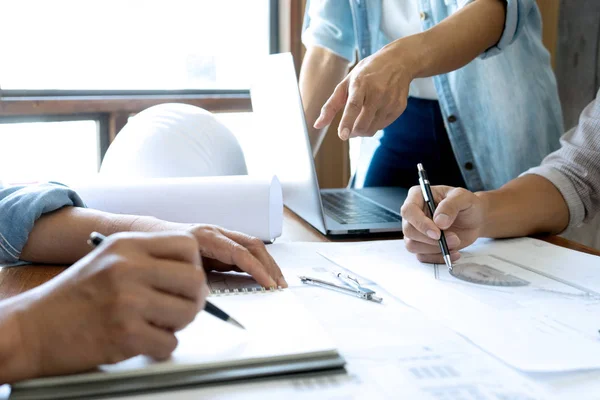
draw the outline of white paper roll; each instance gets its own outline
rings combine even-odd
[[[160,219],[173,222],[213,224],[232,230],[239,231],[257,237],[266,242],[271,242],[282,234],[283,210],[282,190],[279,180],[275,176],[267,178],[244,176],[229,176],[225,177],[165,178],[115,181],[97,180],[84,183],[75,183],[70,185],[82,198],[88,207],[112,213],[154,216]]]

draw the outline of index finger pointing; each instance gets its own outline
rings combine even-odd
[[[323,128],[331,123],[339,111],[342,110],[346,102],[348,91],[348,82],[345,78],[335,89],[333,93],[322,108],[321,113],[319,117],[314,124],[314,129],[319,129]]]

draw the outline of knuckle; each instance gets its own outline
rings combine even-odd
[[[373,102],[370,102],[363,105],[363,108],[369,116],[374,116],[379,108],[378,105]]]
[[[136,325],[132,322],[128,321],[122,321],[117,326],[113,333],[116,343],[120,344],[121,353],[127,357],[131,357],[140,353],[139,342],[140,344],[139,330]]]
[[[421,220],[416,223],[416,226],[413,225],[417,231],[418,230],[420,232],[425,232],[429,229],[428,222],[425,220]]]
[[[415,253],[416,247],[416,243],[413,239],[407,238],[405,238],[405,246],[408,251],[412,253]]]
[[[266,247],[263,241],[255,237],[251,237],[249,240],[249,246],[256,249],[263,250],[261,249],[266,249]]]
[[[411,236],[409,231],[408,231],[410,226],[411,226],[409,222],[404,219],[402,221],[402,232],[404,239],[410,238]]]
[[[458,188],[454,188],[453,191],[456,194],[454,195],[462,196],[467,194],[470,192],[466,189],[461,187],[456,187]]]
[[[203,269],[201,268],[196,268],[192,280],[195,288],[200,288],[205,285],[207,280],[206,275]]]
[[[158,360],[163,360],[168,358],[173,352],[176,348],[178,344],[178,340],[174,334],[169,334],[167,339],[149,349],[148,355]]]
[[[183,314],[184,320],[182,326],[178,329],[182,329],[189,324],[194,321],[198,313],[198,311],[194,302],[192,305],[188,306],[182,314]]]
[[[413,185],[409,190],[408,197],[411,198],[415,196],[419,196],[421,191],[420,186],[416,185]]]
[[[124,360],[128,358],[130,358],[136,355],[131,353],[125,352],[119,349],[114,351],[108,352],[106,354],[106,359],[105,363],[108,364],[115,364]]]
[[[420,262],[425,263],[429,263],[430,261],[429,257],[425,255],[419,254],[417,254],[417,258]]]
[[[180,240],[184,249],[184,250],[190,254],[194,254],[199,252],[199,249],[198,242],[195,236],[191,233],[187,232],[182,232]]]
[[[361,110],[361,105],[356,98],[353,98],[349,100],[347,104],[348,109],[352,110],[357,112]]]
[[[351,80],[350,85],[354,88],[358,88],[364,85],[365,83],[365,79],[363,75],[359,73],[356,73]]]
[[[171,334],[162,349],[163,353],[159,355],[159,358],[166,358],[168,357],[174,352],[178,345],[178,341],[177,337],[173,334]]]
[[[401,207],[400,209],[400,213],[402,218],[406,218],[410,216],[411,206],[412,205],[408,203],[404,203]]]
[[[111,306],[111,312],[116,315],[117,315],[122,324],[126,318],[130,318],[134,315],[140,314],[143,309],[146,302],[143,297],[139,297],[134,295],[128,291],[123,290],[118,292],[113,296],[113,300]]]
[[[112,235],[104,242],[104,250],[108,252],[115,253],[119,253],[132,244],[132,238],[125,235],[121,233]]]
[[[230,241],[230,246],[232,254],[239,256],[246,256],[246,254],[249,254],[249,250],[243,246],[242,246],[236,242],[232,241]]]
[[[116,292],[120,286],[126,281],[128,276],[133,268],[130,261],[123,257],[115,255],[108,263],[101,273],[103,278],[102,281],[106,289],[111,289]]]

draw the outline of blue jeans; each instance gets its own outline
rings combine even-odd
[[[409,97],[407,107],[403,114],[385,129],[378,148],[375,152],[369,166],[365,180],[364,187],[391,186],[409,188],[418,184],[417,163],[422,163],[427,172],[432,185],[445,185],[465,187],[465,183],[459,168],[444,125],[444,121],[437,101]]]

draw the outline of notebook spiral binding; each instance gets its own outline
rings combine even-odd
[[[263,287],[257,288],[247,288],[228,290],[230,289],[219,290],[221,289],[214,290],[210,290],[209,296],[219,296],[238,295],[257,294],[278,292],[285,290],[280,286],[276,287],[272,287],[268,288]]]

